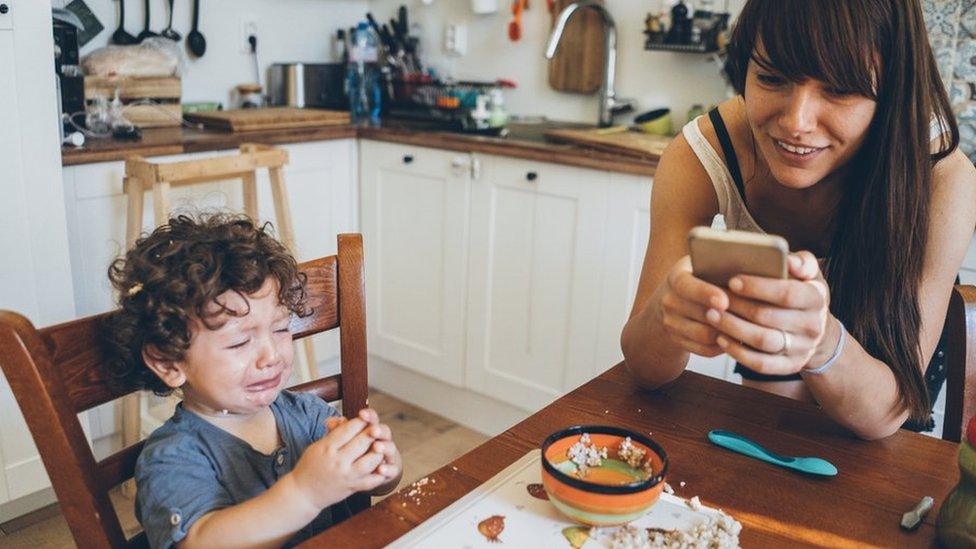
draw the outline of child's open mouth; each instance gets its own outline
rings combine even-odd
[[[259,392],[271,389],[277,388],[281,380],[281,373],[279,372],[275,377],[267,380],[251,384],[247,386],[247,390],[251,392]]]

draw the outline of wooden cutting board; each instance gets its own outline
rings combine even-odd
[[[188,113],[183,116],[189,121],[201,123],[209,128],[230,131],[251,131],[315,127],[350,124],[349,112],[317,109],[307,109],[288,107],[270,107],[268,108],[242,109],[208,112]]]
[[[563,129],[546,131],[546,136],[557,141],[568,142],[605,151],[645,158],[659,158],[673,138],[629,130],[612,133],[603,133],[599,130],[592,129],[582,130]]]
[[[573,93],[594,94],[599,90],[603,82],[605,70],[605,34],[602,17],[592,9],[587,8],[576,11],[564,31],[558,51],[548,65],[549,84],[554,90]],[[552,19],[553,27],[560,11],[577,0],[555,0],[555,9]]]

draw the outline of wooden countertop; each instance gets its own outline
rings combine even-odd
[[[148,157],[230,149],[247,142],[271,144],[284,144],[350,138],[361,138],[466,152],[476,152],[639,175],[653,175],[657,165],[657,157],[641,158],[599,151],[575,145],[551,142],[544,137],[544,131],[556,127],[577,127],[581,125],[562,123],[534,124],[511,124],[508,137],[485,137],[429,129],[414,124],[396,123],[378,128],[361,128],[345,126],[250,132],[225,132],[206,130],[167,128],[144,130],[141,141],[125,141],[113,139],[89,139],[83,148],[62,147],[62,166],[122,160],[133,154]]]

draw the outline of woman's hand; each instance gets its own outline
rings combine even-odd
[[[721,313],[729,307],[729,296],[726,291],[695,277],[692,273],[690,257],[686,255],[678,261],[667,276],[660,301],[661,307],[662,325],[672,340],[688,352],[708,357],[716,356],[726,351],[716,343],[720,331],[706,320],[706,311],[713,310]]]
[[[829,324],[829,291],[816,258],[807,251],[791,254],[788,261],[790,279],[783,280],[739,274],[729,281],[730,302],[726,311],[713,307],[705,313],[706,322],[718,332],[717,345],[740,363],[759,373],[770,375],[788,375],[797,373],[809,365],[814,355],[822,355]]]

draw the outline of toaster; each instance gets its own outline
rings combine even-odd
[[[275,63],[269,69],[269,99],[272,106],[309,107],[348,110],[349,102],[345,89],[345,80],[346,72],[344,63]]]

